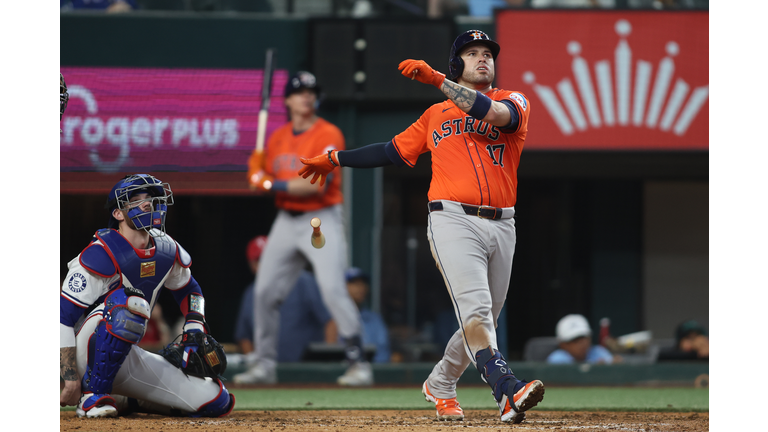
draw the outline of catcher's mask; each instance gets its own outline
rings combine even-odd
[[[169,184],[163,182],[148,174],[127,175],[115,185],[109,193],[105,207],[110,210],[109,228],[117,228],[120,222],[110,214],[116,209],[125,211],[137,230],[144,230],[155,236],[161,236],[165,234],[165,222],[167,207],[173,204],[172,192]],[[130,201],[133,197],[141,193],[149,194],[145,199],[138,201]],[[142,204],[148,201],[150,204],[149,209],[144,210]]]
[[[69,95],[67,91],[67,87],[65,82],[63,78],[63,74],[60,73],[60,121],[63,117],[63,114],[67,106]]]
[[[495,61],[500,51],[500,46],[488,36],[485,32],[478,30],[468,30],[457,37],[454,42],[450,50],[449,59],[449,74],[448,78],[453,81],[462,75],[464,67],[464,63],[460,56],[463,48],[468,44],[474,42],[480,42],[486,45],[491,51],[494,61]]]

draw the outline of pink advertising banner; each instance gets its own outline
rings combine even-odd
[[[70,100],[61,123],[60,150],[60,172],[176,171],[180,172],[245,171],[248,158],[255,147],[262,88],[263,70],[166,69],[126,68],[62,67],[61,71],[67,84]],[[288,119],[283,102],[283,89],[288,77],[287,70],[275,70],[271,92],[267,136]]]

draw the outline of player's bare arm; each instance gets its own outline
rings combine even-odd
[[[477,92],[446,79],[440,88],[446,96],[454,102],[458,108],[465,112],[469,111],[475,103],[477,99]]]
[[[81,395],[81,390],[80,379],[77,372],[75,360],[76,346],[60,348],[60,376],[64,381],[64,387],[60,395],[60,406],[70,406],[77,405]]]
[[[482,94],[475,90],[470,89],[452,81],[446,79],[440,88],[446,96],[454,102],[459,109],[471,115],[473,114],[471,111],[476,104],[479,96],[482,97]],[[495,101],[490,101],[490,106],[485,116],[479,120],[481,120],[492,125],[502,127],[508,126],[511,120],[511,115],[508,107],[502,103]]]

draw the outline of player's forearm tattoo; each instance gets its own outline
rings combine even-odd
[[[471,109],[475,102],[477,97],[477,91],[469,89],[451,81],[445,80],[441,89],[456,105],[459,108],[465,112],[467,112]]]
[[[68,381],[77,381],[79,378],[77,373],[75,361],[76,347],[65,347],[60,349],[60,375],[63,380]]]

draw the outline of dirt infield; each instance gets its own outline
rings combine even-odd
[[[528,413],[526,421],[518,425],[503,424],[499,420],[497,411],[472,410],[465,412],[465,420],[460,422],[443,422],[435,419],[433,410],[383,411],[235,411],[225,418],[205,419],[172,418],[155,415],[138,414],[112,419],[78,419],[73,411],[60,412],[60,431],[173,431],[177,430],[224,431],[325,431],[333,432],[405,430],[414,431],[447,431],[465,428],[476,428],[494,431],[510,428],[518,430],[567,430],[592,431],[620,430],[625,431],[709,431],[709,413],[649,412],[574,412],[532,411]]]

